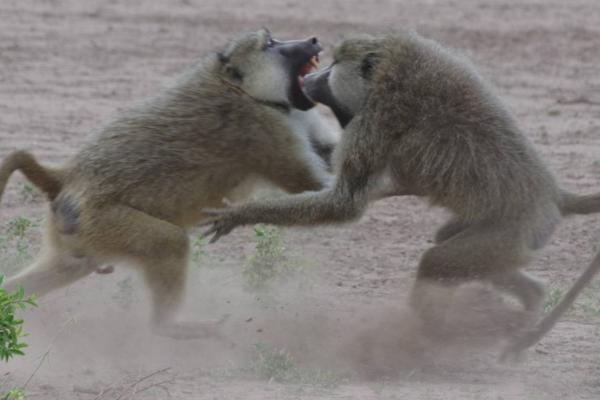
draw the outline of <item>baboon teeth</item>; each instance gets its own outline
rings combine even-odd
[[[319,65],[319,61],[318,56],[313,56],[309,61],[312,66],[317,69],[318,69]]]

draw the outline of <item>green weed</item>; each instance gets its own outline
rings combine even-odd
[[[256,355],[256,359],[253,364],[253,370],[259,378],[275,381],[281,383],[307,385],[324,388],[333,388],[337,386],[341,383],[342,379],[339,375],[333,372],[316,368],[302,368],[298,367],[294,359],[290,353],[283,349],[275,350],[269,349],[263,344],[255,344]]]
[[[13,389],[8,392],[2,397],[2,400],[25,400],[25,392],[21,389]]]
[[[201,235],[197,235],[192,242],[192,247],[191,256],[192,260],[196,265],[200,264],[206,255],[206,238],[202,237]]]
[[[255,252],[249,258],[243,269],[242,274],[247,288],[253,291],[263,291],[268,289],[277,281],[288,277],[299,270],[301,266],[289,257],[279,229],[273,226],[261,225],[256,225],[254,228],[256,245]]]
[[[560,301],[563,297],[564,291],[563,289],[557,286],[552,286],[549,290],[547,295],[543,306],[544,312],[548,312],[552,310]]]
[[[41,201],[43,197],[41,193],[34,185],[29,182],[24,182],[19,191],[19,197],[22,202],[27,203],[31,202],[32,203]]]
[[[22,330],[23,320],[19,319],[15,316],[16,311],[24,309],[28,306],[37,306],[32,296],[25,298],[24,291],[20,288],[11,293],[2,288],[4,277],[0,275],[0,360],[7,361],[15,355],[24,355],[22,349],[28,345],[20,340],[25,335]]]

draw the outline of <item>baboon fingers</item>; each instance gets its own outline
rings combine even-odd
[[[220,219],[220,217],[226,213],[228,209],[224,208],[220,209],[202,209],[201,212],[208,217],[198,224],[199,227],[207,226],[212,225],[212,224]]]
[[[210,226],[210,228],[201,234],[201,238],[207,238],[212,235],[209,243],[214,243],[221,237],[231,232],[236,227],[242,224],[232,208],[225,208],[223,209],[204,209],[201,211],[210,217],[198,225],[201,226]]]
[[[209,229],[201,234],[201,236],[204,240],[212,235],[211,239],[210,237],[209,243],[214,243],[220,239],[220,237],[221,237],[229,233],[234,228],[228,229],[223,228],[219,225],[219,221],[215,221],[213,226]]]

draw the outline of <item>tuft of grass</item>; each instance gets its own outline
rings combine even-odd
[[[573,309],[580,311],[586,314],[600,316],[600,282],[595,282],[590,284],[588,288],[586,288],[574,305]],[[546,313],[551,311],[564,297],[566,293],[566,290],[563,285],[552,285],[546,298],[543,308]]]
[[[25,392],[21,389],[13,389],[8,392],[2,397],[2,400],[25,400]]]
[[[552,310],[560,301],[564,295],[564,291],[561,287],[555,286],[551,286],[546,297],[543,307],[544,312],[548,312]]]
[[[41,193],[34,185],[29,182],[24,182],[21,187],[19,191],[19,198],[22,202],[27,203],[32,203],[41,201],[43,197]]]
[[[280,383],[307,385],[323,388],[333,388],[339,385],[342,381],[342,377],[333,372],[316,368],[302,368],[298,367],[294,359],[290,353],[284,349],[270,349],[263,344],[255,344],[256,358],[251,369],[261,378]]]
[[[9,235],[15,238],[22,239],[24,238],[27,231],[31,228],[37,226],[34,222],[29,219],[25,217],[17,217],[9,222],[8,231]]]
[[[38,227],[38,223],[26,217],[18,217],[8,222],[5,233],[0,236],[0,273],[11,273],[17,270],[26,263],[30,262],[32,258],[31,253],[31,245],[28,237],[31,230]]]
[[[257,359],[253,364],[253,370],[259,377],[270,381],[273,380],[282,383],[292,381],[295,377],[297,368],[291,355],[283,349],[277,350],[269,350],[264,344],[256,344]]]
[[[591,284],[590,285],[581,297],[581,299],[577,305],[584,313],[593,315],[600,316],[600,282],[597,281]]]
[[[197,235],[192,242],[192,246],[191,257],[193,262],[197,265],[202,262],[206,255],[206,245],[207,243],[206,238],[202,237],[202,235]]]
[[[254,254],[251,255],[243,269],[242,274],[247,288],[253,291],[263,291],[269,289],[275,281],[288,277],[299,269],[299,265],[290,260],[279,229],[275,227],[266,225],[256,225],[254,228],[256,245]]]
[[[556,109],[551,109],[547,111],[547,114],[550,116],[559,116],[561,113],[561,111]]]

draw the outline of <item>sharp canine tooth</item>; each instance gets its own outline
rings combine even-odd
[[[318,68],[319,64],[318,63],[317,57],[315,56],[313,56],[310,60],[311,65],[315,67],[316,68]]]

